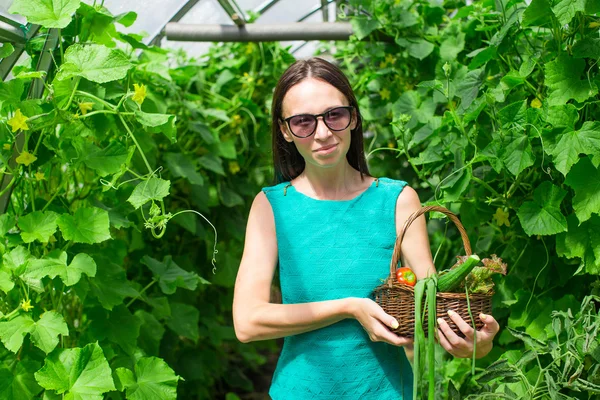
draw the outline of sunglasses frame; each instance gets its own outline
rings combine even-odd
[[[306,138],[312,136],[316,131],[318,124],[318,118],[322,116],[324,124],[328,127],[326,128],[336,132],[341,131],[347,129],[351,125],[353,116],[352,113],[355,107],[351,106],[338,106],[340,107],[335,107],[323,113],[319,114],[311,114],[305,113],[301,114],[297,114],[284,119],[279,119],[283,122],[285,122],[290,132],[295,136],[299,138]],[[308,116],[313,117],[316,122],[313,131],[309,134],[305,136],[300,136],[294,133],[290,125],[290,120],[299,116]],[[333,111],[340,109],[347,109],[350,113],[350,117],[348,125],[341,129],[334,129],[329,126],[325,119],[325,115]]]

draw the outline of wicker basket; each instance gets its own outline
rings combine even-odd
[[[375,301],[381,306],[386,313],[396,318],[399,323],[399,327],[392,331],[401,336],[410,338],[414,337],[414,292],[413,287],[398,283],[396,279],[396,269],[401,257],[401,245],[405,232],[414,220],[429,211],[438,211],[449,217],[457,227],[461,235],[466,255],[468,256],[472,254],[470,243],[464,228],[457,216],[445,208],[438,206],[423,207],[408,218],[396,240],[390,267],[390,275],[387,282],[376,288],[373,293]],[[471,325],[467,304],[466,293],[437,293],[436,306],[437,317],[445,320],[457,335],[464,338],[463,334],[449,317],[447,311],[452,310],[459,314],[467,323]],[[469,294],[471,311],[476,323],[476,330],[481,329],[484,324],[478,317],[480,313],[491,314],[491,298],[493,293],[486,294]],[[427,335],[427,318],[425,312],[423,327]]]

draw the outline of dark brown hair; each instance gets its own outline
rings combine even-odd
[[[294,179],[305,169],[305,162],[293,142],[287,142],[284,138],[279,126],[279,122],[282,117],[282,105],[284,97],[291,87],[310,77],[321,80],[330,84],[336,88],[344,95],[356,112],[357,120],[356,128],[351,131],[351,143],[347,155],[347,159],[350,165],[361,173],[361,179],[365,175],[370,176],[363,148],[363,137],[362,120],[356,98],[347,78],[337,66],[321,58],[315,57],[310,59],[296,61],[285,71],[279,80],[274,92],[272,104],[272,145],[274,169],[274,183],[276,184]]]

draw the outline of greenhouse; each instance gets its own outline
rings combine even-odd
[[[600,0],[7,0],[0,5],[0,400],[58,399],[337,400],[434,399],[600,399],[600,125],[599,121]]]

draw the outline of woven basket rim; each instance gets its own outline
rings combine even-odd
[[[387,283],[382,284],[375,288],[374,292],[382,290],[397,289],[407,291],[414,295],[414,287],[406,284],[402,284],[394,281],[391,286]],[[436,297],[440,298],[455,299],[466,299],[466,293],[444,292],[436,292]],[[473,299],[484,298],[492,297],[495,293],[493,289],[486,293],[469,293],[469,299]]]

